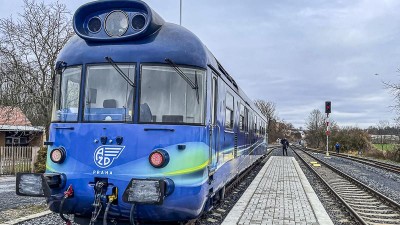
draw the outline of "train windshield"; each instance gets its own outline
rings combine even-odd
[[[121,75],[112,65],[105,65],[91,65],[87,67],[85,91],[84,121],[93,122],[132,122],[133,120],[134,89]],[[118,68],[122,70],[123,73],[133,81],[135,73],[135,65],[117,64]]]
[[[141,85],[140,108],[140,112],[139,119],[141,123],[155,123],[178,124],[204,124],[204,89],[205,71],[191,68],[180,68],[185,75],[194,83],[197,83],[198,89],[193,89],[174,69],[169,66],[142,66]],[[197,90],[199,95],[197,98]]]
[[[53,105],[52,122],[76,122],[78,119],[78,109],[79,105],[80,93],[81,74],[82,70],[81,65],[76,67],[72,67],[66,68],[62,74],[57,74],[55,78],[53,98]]]

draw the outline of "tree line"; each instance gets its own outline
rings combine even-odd
[[[341,144],[341,149],[345,151],[354,150],[360,152],[373,152],[376,150],[371,141],[371,135],[399,135],[399,129],[395,126],[389,126],[389,122],[385,121],[381,121],[375,126],[371,126],[366,129],[362,129],[357,127],[347,126],[339,127],[335,121],[331,120],[329,123],[330,132],[328,149],[333,150],[336,143]],[[306,135],[306,142],[309,147],[324,149],[326,148],[326,117],[319,109],[314,109],[309,115],[306,124],[307,128]],[[387,143],[381,142],[383,151],[383,145]]]
[[[292,134],[291,131],[295,129],[293,125],[291,123],[279,118],[276,111],[276,104],[272,102],[267,100],[258,99],[254,101],[254,102],[261,112],[267,119],[267,127],[268,141],[271,143],[275,142],[277,139],[285,137],[293,139],[293,141],[296,140],[301,139],[301,137],[295,135],[297,134]]]

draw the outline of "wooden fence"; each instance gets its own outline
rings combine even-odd
[[[32,147],[24,147],[20,146],[8,147],[4,147],[0,146],[0,175],[13,175],[19,172],[32,172],[34,163],[36,156],[37,149]]]

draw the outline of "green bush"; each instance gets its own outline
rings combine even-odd
[[[44,173],[46,169],[47,150],[47,147],[41,147],[38,152],[37,159],[37,160],[34,165],[34,172],[39,173]]]

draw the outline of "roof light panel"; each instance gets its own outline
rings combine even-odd
[[[115,10],[110,10],[93,13],[87,16],[83,25],[86,31],[86,35],[93,37],[108,38],[116,38],[125,36],[129,35],[133,35],[140,32],[145,29],[149,21],[148,17],[146,13],[140,10],[134,9],[113,9]]]

